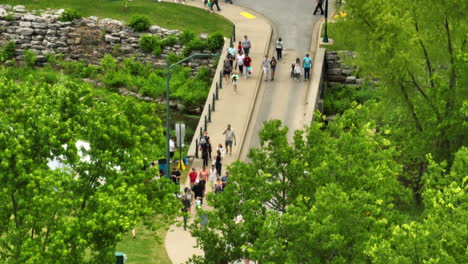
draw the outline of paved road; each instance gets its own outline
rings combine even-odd
[[[258,134],[264,121],[274,119],[278,119],[289,127],[289,137],[293,136],[293,130],[302,129],[304,125],[304,121],[305,101],[308,89],[309,82],[302,81],[296,81],[290,78],[289,74],[291,69],[291,65],[297,57],[302,59],[306,53],[310,53],[312,33],[314,24],[320,20],[321,16],[312,14],[316,4],[316,0],[259,0],[255,1],[249,0],[235,0],[236,4],[253,10],[262,14],[273,22],[277,29],[276,36],[282,37],[284,45],[286,51],[283,60],[278,64],[276,77],[274,82],[269,81],[265,82],[264,88],[260,91],[258,103],[259,107],[253,116],[251,124],[253,129],[249,135],[251,139],[250,143],[246,140],[247,149],[259,146]],[[244,156],[248,151],[243,151]]]
[[[319,16],[312,16],[316,2],[315,0],[258,0],[254,1],[250,0],[234,0],[235,4],[251,9],[262,14],[273,22],[273,24],[277,27],[279,35],[283,38],[285,47],[288,50],[296,50],[302,52],[308,51],[310,48],[310,43],[313,24],[319,19]]]

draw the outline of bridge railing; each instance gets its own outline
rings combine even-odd
[[[200,119],[191,142],[187,154],[188,157],[197,158],[200,156],[198,148],[199,140],[203,134],[204,131],[208,131],[208,125],[212,120],[212,113],[216,111],[216,105],[219,98],[220,91],[223,87],[223,70],[222,72],[223,65],[222,61],[224,60],[226,51],[233,41],[233,35],[229,40],[225,39],[224,45],[222,51],[214,77],[202,112],[200,116]],[[234,32],[236,27],[233,27]],[[235,33],[232,34],[235,36]]]

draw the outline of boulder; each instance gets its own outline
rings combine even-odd
[[[26,12],[26,9],[24,5],[17,5],[13,7],[13,11],[23,13],[21,12]]]
[[[353,70],[351,69],[344,69],[343,68],[342,73],[346,75],[350,75],[353,74]]]
[[[32,26],[35,28],[45,29],[47,28],[47,24],[46,23],[34,22],[33,21]]]
[[[347,76],[345,82],[347,84],[355,84],[356,82],[357,77],[355,76]]]
[[[20,21],[19,24],[20,27],[31,27],[32,23],[30,22],[24,21]]]
[[[328,75],[341,75],[342,73],[342,69],[340,68],[335,68],[331,69],[328,69],[327,72]]]
[[[115,37],[109,34],[106,34],[104,39],[105,39],[106,42],[113,43],[118,43],[120,42],[120,38],[119,37]]]
[[[33,34],[34,32],[35,31],[31,28],[18,28],[16,31],[16,33],[24,36],[29,36]]]
[[[149,31],[154,34],[155,33],[160,33],[161,31],[161,27],[160,27],[156,25],[152,25],[151,27],[150,25]]]

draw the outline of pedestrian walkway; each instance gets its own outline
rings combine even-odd
[[[242,40],[245,34],[251,40],[252,46],[249,56],[252,58],[253,66],[253,74],[251,78],[246,80],[242,77],[238,83],[238,92],[235,96],[232,92],[232,84],[223,82],[223,88],[219,92],[219,99],[216,104],[216,111],[211,114],[212,122],[208,124],[208,134],[214,150],[219,143],[224,144],[224,137],[222,134],[229,123],[235,131],[238,145],[233,146],[233,155],[226,154],[223,163],[222,174],[224,174],[228,165],[238,159],[239,152],[239,148],[250,120],[251,112],[254,106],[253,104],[256,100],[257,93],[261,80],[261,63],[262,59],[269,49],[272,32],[272,26],[268,20],[261,15],[252,11],[235,5],[227,4],[220,0],[221,12],[214,12],[225,17],[234,23],[236,27],[236,43]],[[184,231],[183,228],[175,225],[170,227],[165,239],[165,244],[167,253],[172,262],[176,264],[184,263],[193,255],[203,255],[202,249],[196,248],[196,241],[191,236],[189,231]],[[187,5],[203,8],[203,1],[198,0],[196,1],[186,1]],[[201,168],[201,159],[195,159],[192,164],[198,172]],[[188,187],[188,182],[180,188]],[[227,51],[223,51],[223,59]]]

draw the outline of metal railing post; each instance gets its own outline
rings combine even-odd
[[[204,122],[206,122],[204,124],[204,128],[206,132],[207,130],[207,117],[205,114],[204,118]]]
[[[198,140],[197,138],[195,143],[196,143],[195,157],[198,158],[199,158],[198,149],[198,144],[199,146],[198,141]]]
[[[232,37],[232,41],[235,42],[236,40],[236,28],[234,24],[233,23]]]
[[[208,122],[211,122],[211,104],[209,104],[208,107],[209,108],[208,111]]]
[[[203,135],[203,129],[204,128],[200,127],[200,139]]]
[[[216,83],[216,92],[215,90],[216,96],[216,100],[220,99],[219,98],[219,93],[218,95],[219,89],[218,83]]]
[[[212,111],[215,111],[215,95],[213,92],[212,99]]]
[[[221,70],[220,72],[219,87],[221,90],[222,88],[222,84],[223,78],[222,80],[223,76],[223,72]]]

